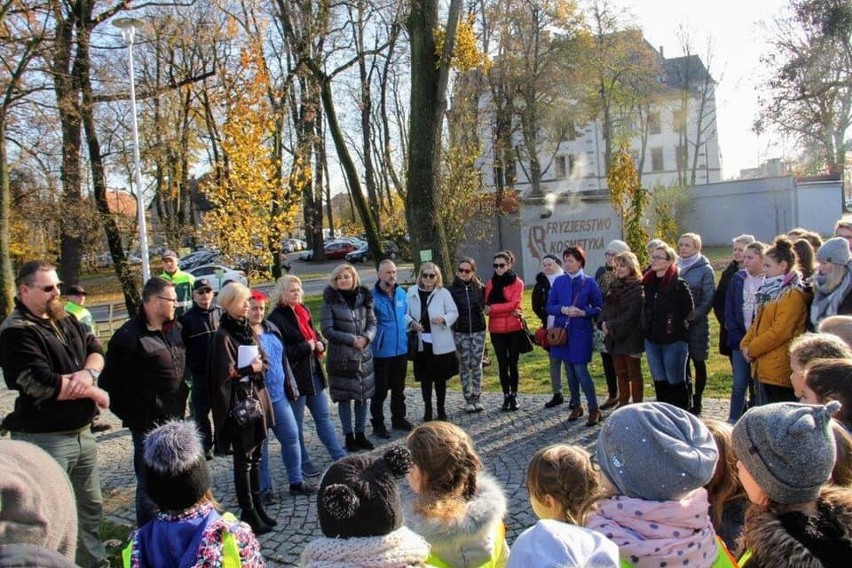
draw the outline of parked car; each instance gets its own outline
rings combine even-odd
[[[336,241],[325,245],[324,248],[326,259],[330,260],[337,259],[342,259],[349,253],[356,250],[357,246],[351,242],[342,240],[340,241]]]
[[[373,258],[366,243],[354,251],[347,254],[345,260],[351,263],[367,262]],[[399,247],[392,241],[383,241],[382,244],[384,258],[388,258],[394,260],[399,256]]]
[[[199,250],[190,253],[179,260],[178,267],[182,270],[187,271],[193,268],[208,264],[216,263],[222,260],[221,255],[218,251],[204,250]]]
[[[221,288],[231,282],[238,282],[248,287],[248,280],[245,273],[240,270],[235,270],[219,264],[205,264],[205,265],[195,267],[186,271],[197,279],[203,277],[209,280],[213,288],[214,293],[218,293]]]
[[[287,238],[282,243],[282,251],[285,253],[290,253],[305,250],[307,249],[307,243],[303,240],[292,238]]]

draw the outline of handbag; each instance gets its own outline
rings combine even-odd
[[[419,348],[419,340],[418,335],[416,331],[408,331],[407,334],[407,361],[414,361]]]
[[[524,317],[522,316],[518,316],[522,324],[522,330],[520,330],[522,337],[519,347],[519,353],[524,354],[532,352],[535,345],[535,335],[531,333]]]
[[[546,350],[548,350],[550,346],[547,340],[547,329],[543,326],[537,329],[535,333],[535,343],[539,346]]]
[[[564,346],[567,343],[568,335],[567,331],[569,319],[565,326],[561,327],[552,327],[547,329],[546,334],[547,344],[552,347]]]
[[[244,427],[262,419],[264,414],[262,406],[255,394],[254,386],[249,380],[249,387],[245,397],[240,400],[233,405],[230,411],[231,416],[239,427]],[[236,389],[235,387],[234,392],[234,396],[236,396]]]

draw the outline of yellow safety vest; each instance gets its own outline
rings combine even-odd
[[[503,549],[505,538],[505,525],[501,522],[494,528],[494,537],[495,547],[491,558],[485,563],[475,568],[496,568],[498,559]],[[436,568],[455,568],[439,558],[432,552],[425,563]]]

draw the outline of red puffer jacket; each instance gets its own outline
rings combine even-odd
[[[523,327],[520,318],[513,313],[521,306],[522,297],[524,289],[524,283],[519,276],[516,281],[502,290],[506,299],[505,303],[489,304],[487,299],[493,286],[490,279],[486,285],[485,292],[486,304],[491,306],[488,325],[489,333],[509,333],[520,331]]]

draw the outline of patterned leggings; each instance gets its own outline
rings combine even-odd
[[[481,394],[482,372],[482,361],[485,345],[486,331],[470,333],[454,333],[454,337],[459,359],[460,378],[465,402],[472,403],[478,402]]]

